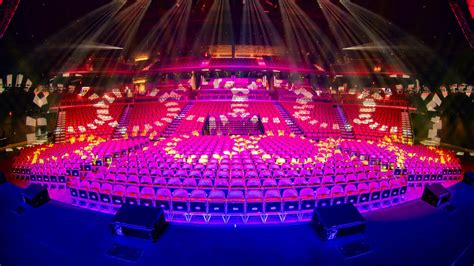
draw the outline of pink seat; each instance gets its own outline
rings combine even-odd
[[[229,183],[227,179],[217,179],[214,181],[215,187],[215,188],[220,189],[228,189],[229,187]]]
[[[236,190],[244,189],[245,185],[244,181],[241,179],[231,179],[230,184],[230,188]]]
[[[278,181],[278,188],[281,189],[292,188],[293,186],[292,181],[291,183],[291,179],[287,178],[283,178]]]
[[[168,187],[178,188],[182,186],[182,182],[181,182],[180,178],[169,178],[167,183]]]
[[[311,177],[310,179],[309,177],[308,184],[308,185],[312,187],[319,186],[321,185],[321,181],[319,177]]]
[[[201,189],[211,189],[213,187],[213,183],[211,179],[199,179],[198,183],[198,187]]]
[[[277,182],[273,179],[267,178],[269,179],[264,179],[263,182],[263,187],[266,188],[276,188],[277,186]]]
[[[115,182],[126,183],[127,183],[127,177],[123,174],[119,174],[115,176]]]
[[[185,188],[190,188],[188,189],[195,188],[197,187],[196,179],[192,178],[185,178],[182,183],[182,186]]]
[[[186,190],[182,189],[176,189],[172,194],[172,208],[174,212],[187,212],[188,210],[189,194]]]
[[[322,181],[321,179],[321,184],[324,185],[330,185],[334,184],[334,178],[333,180],[332,176],[323,176]]]
[[[250,189],[259,189],[261,186],[260,180],[256,178],[251,178],[253,179],[248,179],[247,182],[247,188]]]
[[[132,176],[129,176],[127,180],[129,184],[139,184],[140,182],[138,176],[134,175],[130,175]]]
[[[267,190],[265,193],[265,198],[264,196],[265,204],[265,212],[268,213],[281,212],[281,195],[279,191],[280,190]]]
[[[194,213],[206,213],[207,211],[207,195],[205,191],[201,190],[194,190],[191,192],[190,199],[190,211]]]
[[[140,184],[145,185],[151,185],[153,182],[152,178],[148,176],[142,176],[140,179]]]

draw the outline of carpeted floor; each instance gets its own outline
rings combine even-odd
[[[365,234],[353,236],[327,242],[321,241],[309,224],[277,226],[198,226],[171,224],[159,240],[155,243],[112,235],[108,226],[112,216],[81,209],[56,202],[51,202],[37,209],[27,209],[24,214],[19,215],[15,210],[18,206],[21,189],[10,184],[0,185],[0,262],[1,266],[20,265],[172,265],[369,265],[454,265],[474,265],[474,187],[463,184],[459,184],[452,188],[454,210],[436,209],[421,201],[410,202],[402,205],[367,213],[368,226]],[[359,241],[369,246],[371,252],[352,258],[345,258],[341,250],[342,246]],[[123,247],[131,249],[129,260],[108,256],[121,251]]]

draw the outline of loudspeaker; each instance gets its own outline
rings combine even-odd
[[[5,172],[0,171],[0,184],[2,184],[7,182],[6,177],[4,173]]]
[[[123,236],[127,236],[155,241],[164,230],[166,226],[163,209],[159,208],[144,206],[123,204],[116,214],[110,224],[111,229],[114,234]]]
[[[356,207],[351,204],[341,204],[339,205],[335,205],[324,207],[317,207],[314,211],[312,219],[312,224],[322,239],[329,240],[338,237],[365,232],[366,222]]]
[[[21,196],[24,203],[31,206],[35,208],[40,206],[48,202],[50,198],[47,189],[38,184],[30,184],[21,194]]]
[[[450,192],[440,184],[439,183],[435,183],[424,187],[425,188],[422,196],[422,200],[433,206],[437,207],[449,201],[451,196]]]
[[[474,172],[470,171],[466,172],[464,174],[463,182],[470,185],[474,185]]]

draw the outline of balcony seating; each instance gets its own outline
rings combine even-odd
[[[324,138],[330,137],[337,138],[341,137],[341,131],[337,119],[336,112],[331,104],[308,102],[282,102],[281,104],[287,111],[291,115],[293,119],[303,131],[305,135],[309,137]]]
[[[131,112],[130,118],[130,122],[128,123],[127,134],[132,137],[143,136],[147,137],[151,135],[155,136],[160,136],[175,117],[179,115],[184,105],[184,102],[170,102],[169,101],[162,103],[135,103]]]
[[[400,140],[402,137],[402,131],[403,127],[402,122],[402,109],[382,107],[366,107],[358,105],[343,104],[343,108],[351,125],[352,125],[355,136],[360,139],[375,140],[380,139],[386,136],[395,136]]]
[[[112,104],[105,108],[97,108],[93,106],[87,106],[66,108],[62,109],[66,114],[65,135],[66,139],[83,135],[89,136],[90,135],[98,136],[109,139],[111,138],[115,127],[118,126],[118,121],[122,113],[124,105],[120,104]]]

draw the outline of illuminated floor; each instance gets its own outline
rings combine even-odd
[[[2,243],[0,250],[0,264],[5,265],[259,265],[433,265],[450,265],[459,258],[457,265],[472,265],[474,259],[474,228],[474,188],[463,184],[458,184],[451,189],[454,196],[453,204],[457,209],[453,212],[433,208],[421,201],[417,201],[365,214],[369,222],[366,234],[323,243],[308,224],[285,226],[255,226],[199,227],[188,225],[170,225],[165,233],[157,243],[149,243],[145,241],[114,237],[110,232],[108,226],[111,216],[82,209],[56,202],[51,202],[38,209],[29,209],[21,216],[14,211],[19,204],[20,189],[9,184],[0,185],[0,215],[1,219],[0,236]],[[104,253],[115,243],[120,243],[143,250],[143,254],[135,264],[110,257]],[[356,240],[364,240],[373,250],[369,253],[355,258],[345,259],[337,249],[342,245]]]

